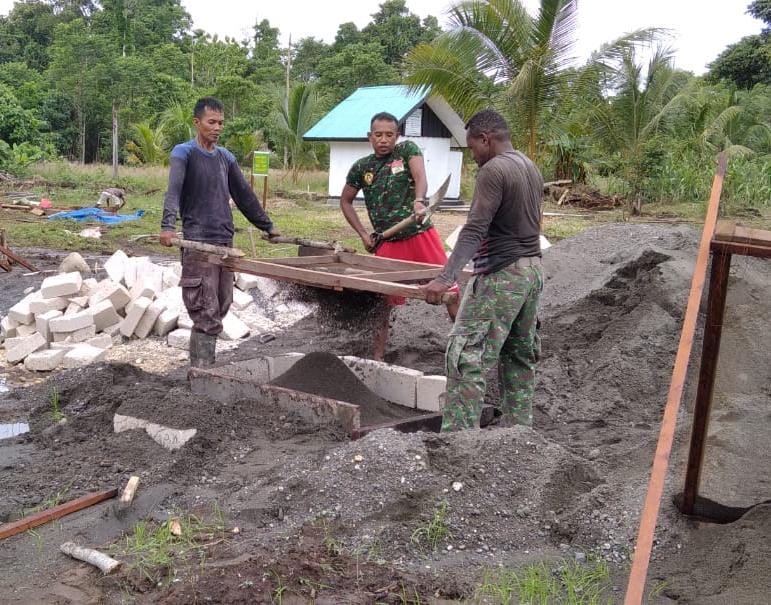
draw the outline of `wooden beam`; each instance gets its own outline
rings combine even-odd
[[[26,517],[11,523],[0,526],[0,540],[44,524],[116,496],[119,489],[112,489],[93,493]]]
[[[393,271],[377,273],[371,273],[366,276],[370,279],[375,279],[383,281],[392,282],[425,281],[431,280],[441,273],[443,268],[439,267],[434,269],[424,269],[401,271]]]
[[[8,247],[4,246],[0,246],[0,252],[4,255],[9,259],[21,265],[26,268],[30,271],[36,272],[39,270],[23,258],[11,251]]]
[[[623,605],[641,605],[643,597],[655,530],[676,426],[677,417],[685,384],[687,368],[693,344],[701,299],[704,288],[711,241],[715,230],[721,193],[727,165],[727,155],[722,151],[718,157],[718,164],[713,183],[700,244],[698,252],[671,381],[645,500],[641,516],[632,566]]]
[[[262,258],[262,261],[289,266],[306,266],[310,267],[316,265],[328,265],[341,262],[337,254],[331,254],[329,255],[307,256],[299,257]]]
[[[734,255],[750,256],[762,258],[771,258],[771,245],[764,246],[752,245],[740,243],[717,241],[713,240],[711,244],[711,250],[716,253],[726,253]]]
[[[224,259],[220,256],[209,254],[206,259],[213,264],[224,266],[232,270],[315,287],[326,287],[367,291],[380,294],[425,300],[425,295],[419,287],[410,285],[393,283],[370,279],[366,277],[328,273],[249,259],[228,257]],[[446,293],[442,302],[448,302],[458,297],[456,293]]]
[[[693,423],[681,511],[687,515],[692,515],[699,487],[701,470],[703,461],[718,362],[730,267],[731,255],[723,253],[713,255],[710,280],[698,386],[693,416]]]
[[[718,224],[714,237],[715,241],[735,243],[741,243],[760,246],[771,246],[771,231],[750,228],[739,225],[732,221],[722,220]]]
[[[441,268],[444,265],[437,265],[426,263],[421,263],[374,256],[344,253],[338,254],[340,262],[353,266],[363,268],[371,268],[384,272],[390,270],[400,270],[427,269],[437,267]]]
[[[7,272],[13,271],[12,270],[12,268],[9,263],[4,260],[0,259],[0,269],[2,269]]]

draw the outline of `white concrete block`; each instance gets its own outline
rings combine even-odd
[[[153,333],[161,337],[165,336],[170,332],[176,329],[179,316],[179,312],[173,309],[165,309],[159,316],[156,321],[153,328]]]
[[[290,369],[300,360],[304,357],[303,353],[291,352],[289,353],[267,358],[269,370],[269,380],[273,380],[286,372]]]
[[[150,261],[148,257],[129,257],[125,266],[124,277],[124,284],[130,289],[141,275],[141,266]]]
[[[112,348],[114,343],[113,342],[112,336],[102,333],[86,341],[86,344],[97,348],[106,350]]]
[[[67,307],[64,312],[64,315],[71,315],[79,312],[83,310],[83,307],[75,303],[71,302],[70,303]]]
[[[242,273],[235,273],[235,284],[237,288],[243,291],[247,291],[254,288],[258,287],[259,283],[259,277],[248,274]]]
[[[67,351],[60,349],[48,349],[35,352],[26,357],[24,361],[24,365],[27,370],[34,371],[50,371],[54,370],[59,366],[63,359]]]
[[[178,328],[186,329],[191,330],[194,324],[192,320],[186,311],[180,313],[178,320]]]
[[[413,369],[392,365],[382,362],[350,356],[346,356],[341,358],[368,388],[384,399],[403,406],[412,408],[416,407],[417,383],[418,379],[423,376],[422,372]]]
[[[163,268],[163,289],[166,290],[166,289],[179,286],[181,277],[182,267],[181,263],[177,262]]]
[[[145,312],[152,302],[147,298],[142,297],[130,303],[126,308],[126,316],[120,326],[120,333],[126,337],[131,337]]]
[[[44,314],[52,310],[57,310],[64,311],[70,304],[68,297],[54,297],[56,298],[44,299],[40,299],[32,301],[29,304],[30,309],[35,315]]]
[[[89,278],[84,280],[79,292],[79,296],[88,298],[91,294],[96,288],[99,282],[94,278]]]
[[[88,305],[89,296],[78,296],[69,298],[69,302],[72,304],[75,304],[82,308],[86,308]]]
[[[416,407],[421,410],[433,412],[442,412],[446,401],[446,377],[435,375],[425,375],[417,379],[416,396]]]
[[[103,360],[106,355],[106,350],[97,348],[87,344],[81,343],[67,351],[63,357],[62,364],[63,368],[73,368],[80,367]]]
[[[104,330],[108,327],[119,323],[121,319],[109,299],[106,299],[101,301],[94,306],[87,309],[88,313],[92,315],[94,324],[98,333]]]
[[[34,323],[35,315],[31,308],[31,304],[37,300],[39,300],[39,293],[36,297],[37,293],[33,292],[22,299],[10,308],[6,316],[18,325],[29,325]]]
[[[129,291],[129,295],[132,301],[142,297],[152,300],[156,297],[156,290],[148,284],[144,277],[140,277]]]
[[[119,284],[124,278],[127,262],[128,264],[128,257],[122,250],[118,250],[104,263],[104,268],[112,281]]]
[[[7,338],[4,343],[6,351],[6,356],[7,362],[13,364],[21,361],[30,354],[46,347],[47,343],[46,339],[40,334],[36,332],[28,336],[22,336],[11,338]]]
[[[77,343],[84,342],[92,338],[96,335],[96,330],[93,324],[72,332],[52,332],[54,342],[66,342]]]
[[[185,309],[182,296],[182,288],[178,286],[173,286],[157,294],[156,299],[157,300],[165,304],[167,310],[175,310],[181,313]]]
[[[98,284],[96,288],[89,297],[89,306],[95,306],[103,300],[110,300],[114,309],[118,312],[122,311],[131,300],[128,290],[121,285],[116,283],[111,280],[104,280]]]
[[[17,336],[28,336],[38,331],[35,323],[29,325],[23,325],[25,324],[20,325],[16,328]]]
[[[79,272],[71,272],[50,276],[43,281],[41,288],[41,293],[43,298],[53,298],[73,295],[77,295],[81,288],[83,280]]]
[[[188,350],[191,336],[191,331],[188,329],[176,329],[168,334],[167,339],[167,344],[172,347],[181,349]]]
[[[152,330],[159,316],[165,309],[165,304],[158,302],[152,302],[147,309],[141,318],[134,331],[135,335],[140,338],[146,338]]]
[[[68,315],[66,314],[60,317],[54,318],[50,320],[49,325],[51,332],[58,333],[71,333],[94,325],[94,317],[87,311],[82,311]]]
[[[67,351],[78,346],[83,343],[76,343],[71,341],[69,342],[51,342],[49,346],[51,350],[60,350]]]
[[[52,340],[52,334],[50,330],[49,323],[51,320],[62,316],[62,312],[59,310],[51,310],[47,312],[36,316],[36,330],[50,343]]]
[[[164,289],[163,281],[164,275],[164,268],[147,260],[138,270],[137,279],[141,279],[146,283],[147,287],[151,288],[156,294],[160,292]]]
[[[228,340],[237,340],[245,337],[249,335],[249,327],[232,312],[228,312],[226,316],[223,319],[223,330],[221,334],[222,338]]]
[[[254,301],[253,297],[248,293],[235,288],[233,291],[233,302],[231,306],[234,310],[241,310],[251,305]]]
[[[6,338],[14,338],[17,334],[17,329],[20,324],[7,316],[4,316],[0,322],[0,333]]]
[[[120,333],[120,321],[107,327],[106,327],[101,331],[106,334],[112,337],[118,335],[119,337],[123,336]]]

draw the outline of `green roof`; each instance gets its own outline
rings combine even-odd
[[[358,89],[334,108],[308,131],[304,135],[304,140],[349,140],[353,141],[366,140],[372,116],[379,112],[387,112],[392,114],[398,119],[400,124],[418,107],[425,101],[429,93],[429,88],[411,92],[408,86],[397,85],[364,87]]]

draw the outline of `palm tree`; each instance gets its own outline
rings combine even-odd
[[[293,181],[297,181],[299,168],[303,162],[313,155],[313,146],[303,141],[303,136],[317,120],[320,109],[320,98],[313,84],[305,83],[300,83],[291,88],[288,95],[284,96],[284,91],[277,89],[277,93],[280,97],[279,108],[274,115],[276,125],[285,145],[289,152],[289,158]]]
[[[172,148],[175,145],[189,140],[195,137],[191,110],[178,103],[175,103],[167,108],[160,116],[159,126],[163,133],[167,141]]]
[[[406,57],[407,83],[415,87],[430,86],[434,92],[440,94],[466,119],[481,108],[495,106],[514,121],[524,134],[529,155],[538,158],[538,136],[545,114],[558,100],[561,82],[572,61],[571,53],[577,22],[577,0],[541,0],[538,15],[531,18],[521,0],[464,0],[452,7],[449,12],[451,29],[427,44],[419,45]],[[650,39],[658,30],[645,29],[628,34],[605,48],[597,60],[611,55],[619,49]]]
[[[148,122],[144,121],[139,123],[133,124],[130,131],[130,140],[127,142],[126,147],[129,154],[128,163],[157,165],[165,163],[168,157],[167,144],[162,128],[160,127],[153,128]]]
[[[692,77],[689,73],[674,69],[672,65],[673,51],[667,47],[659,46],[654,50],[646,67],[637,62],[634,48],[624,50],[616,65],[606,65],[608,84],[613,93],[606,101],[597,104],[590,118],[594,126],[594,137],[606,151],[618,154],[628,181],[632,187],[631,211],[639,214],[642,200],[642,182],[644,177],[647,146],[659,132],[665,119],[674,113],[682,103],[682,92]]]

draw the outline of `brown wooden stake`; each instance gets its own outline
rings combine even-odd
[[[93,493],[26,517],[14,522],[5,524],[0,527],[0,539],[6,538],[44,524],[116,496],[119,489],[112,489]]]
[[[701,470],[704,456],[712,400],[716,375],[728,285],[731,255],[726,253],[713,254],[708,297],[706,321],[704,331],[699,379],[693,418],[692,433],[683,495],[682,512],[687,515],[692,515],[699,487]]]
[[[23,258],[12,252],[10,249],[3,245],[0,245],[0,252],[7,257],[9,261],[13,261],[21,265],[26,268],[30,271],[36,272],[39,270]]]
[[[250,242],[252,257],[255,258],[257,257],[256,250],[256,244],[254,231],[254,227],[249,227],[247,230]]]
[[[705,282],[711,242],[717,220],[720,196],[727,165],[726,155],[723,151],[718,157],[718,165],[713,182],[708,208],[694,271],[680,339],[658,441],[639,527],[633,561],[625,597],[624,605],[641,605],[643,597],[655,530],[676,426],[677,416],[685,384],[687,368],[692,348],[700,304]]]
[[[266,174],[263,178],[263,199],[262,201],[263,205],[263,209],[267,209],[268,189],[268,177]]]
[[[254,190],[254,158],[255,152],[253,151],[250,156],[250,169],[249,167],[250,175],[250,187],[253,192]]]

